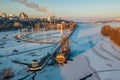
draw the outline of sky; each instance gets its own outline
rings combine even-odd
[[[46,17],[54,14],[57,17],[61,17],[61,18],[73,20],[77,21],[84,20],[96,20],[109,19],[113,19],[120,18],[120,0],[24,0],[28,3],[32,2],[39,6],[41,9],[41,7],[45,7],[45,8],[53,13],[53,14],[48,14],[44,11],[39,11],[33,8],[29,7],[22,3],[20,3],[14,0],[15,1],[7,0],[0,0],[0,13],[6,13],[7,15],[12,14],[19,15],[20,12],[24,12],[30,17]]]

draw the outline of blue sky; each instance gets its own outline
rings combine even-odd
[[[50,10],[58,17],[60,17],[68,19],[77,20],[75,21],[80,20],[93,20],[106,19],[119,18],[120,16],[120,0],[28,0],[28,2],[33,2],[39,5],[39,7],[42,7],[43,6]],[[25,6],[24,4],[16,2],[13,2],[9,0],[0,0],[0,10],[1,14],[3,12],[9,14],[11,13],[17,15],[21,12],[25,12],[27,14],[31,17],[37,16],[41,17],[45,16],[49,16],[50,15],[43,13],[45,12],[41,12]]]

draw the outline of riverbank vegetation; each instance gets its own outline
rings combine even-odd
[[[110,38],[110,40],[114,41],[112,42],[114,43],[118,46],[120,47],[120,28],[118,26],[117,28],[113,28],[109,25],[104,25],[101,29],[101,34],[104,36],[106,36]]]

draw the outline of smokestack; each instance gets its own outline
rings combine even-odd
[[[37,4],[33,2],[29,2],[26,0],[12,0],[10,1],[15,1],[21,3],[30,8],[32,8],[36,10],[41,11],[45,13],[50,15],[54,15],[51,10],[50,10],[45,7],[39,7],[39,5],[37,5]]]

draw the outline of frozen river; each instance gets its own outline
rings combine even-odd
[[[34,51],[23,54],[16,55],[3,57],[0,58],[0,70],[6,67],[10,67],[14,70],[15,74],[15,76],[10,80],[16,80],[20,79],[25,80],[78,80],[92,73],[97,70],[97,67],[91,67],[92,64],[96,66],[96,65],[98,62],[95,64],[91,63],[92,59],[94,60],[94,56],[90,50],[92,50],[94,47],[99,46],[100,43],[106,41],[104,37],[100,34],[101,27],[106,24],[83,23],[78,23],[78,26],[72,36],[70,37],[69,42],[70,47],[71,51],[70,54],[70,58],[73,58],[73,61],[68,61],[68,63],[63,66],[60,66],[56,64],[52,66],[47,65],[43,70],[33,73],[27,71],[27,66],[22,65],[11,62],[11,60],[17,59],[17,60],[28,63],[32,63],[30,62],[34,59],[38,59],[42,57],[43,56],[38,53],[43,53],[47,54],[47,52],[49,52],[53,49],[55,45],[52,46],[51,44],[41,44],[33,43],[19,42],[21,43],[15,42],[17,44],[12,44],[11,46],[15,48],[19,45],[23,46],[23,50],[28,49],[41,47],[41,48],[46,46],[50,46],[52,47],[44,48],[39,50],[34,52]],[[93,76],[92,74],[88,80],[101,80],[102,74],[94,74]],[[6,50],[4,52],[2,48],[0,48],[0,56],[2,56],[8,54]],[[117,26],[120,25],[120,23],[106,23],[111,25],[113,26]],[[10,37],[9,40],[14,43],[13,41],[17,41],[15,39]],[[6,44],[5,48],[11,48],[10,45],[8,45]],[[0,36],[4,36],[2,34],[10,34],[1,32]],[[107,57],[102,55],[102,58],[106,59],[110,59],[109,58],[105,58]],[[103,48],[102,50],[97,52],[97,53],[101,53],[101,51],[105,52]],[[10,33],[11,34],[17,32],[10,32]],[[111,66],[111,64],[106,64],[109,66]],[[93,57],[89,56],[92,55],[93,55]],[[119,80],[117,79],[112,79],[115,80]],[[92,51],[94,51],[93,53],[96,51],[94,50]],[[98,58],[99,60],[99,56],[100,56],[99,54]],[[97,58],[96,56],[95,60]],[[107,79],[110,80],[110,79],[111,78]],[[91,54],[88,53],[90,52]],[[106,69],[105,66],[104,68]],[[20,50],[22,50],[21,48]],[[105,80],[104,78],[103,80]],[[33,47],[30,47],[31,46]],[[99,47],[98,48],[99,50]],[[4,54],[5,53],[7,54]],[[101,65],[102,67],[102,64]]]

